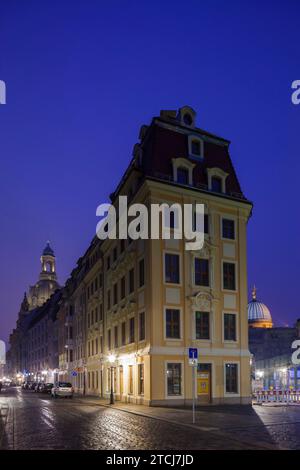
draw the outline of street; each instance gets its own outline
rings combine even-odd
[[[127,450],[150,449],[168,450],[225,449],[300,449],[300,406],[269,407],[265,406],[224,406],[204,407],[197,411],[196,425],[191,425],[190,410],[178,410],[163,408],[150,408],[128,405],[120,409],[104,406],[89,398],[59,399],[55,400],[46,395],[37,394],[17,388],[8,388],[1,391],[0,398],[1,417],[0,424],[0,449],[63,449],[86,449]]]

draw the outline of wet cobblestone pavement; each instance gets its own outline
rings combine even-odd
[[[190,412],[186,410],[177,410],[164,408],[126,407],[122,410],[103,406],[88,399],[63,399],[53,400],[49,396],[39,395],[16,388],[3,390],[0,396],[0,449],[117,449],[123,450],[148,449],[172,450],[221,449],[300,449],[300,407],[295,406],[275,407],[222,406],[201,408],[197,413],[197,423],[194,427],[190,422]],[[147,413],[147,416],[135,413]]]

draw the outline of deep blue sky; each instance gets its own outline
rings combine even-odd
[[[198,111],[198,126],[232,140],[231,155],[244,191],[255,204],[253,216],[249,223],[249,285],[256,282],[259,297],[269,306],[277,324],[292,323],[300,314],[298,299],[300,271],[298,198],[300,166],[299,159],[300,107],[291,104],[291,82],[300,78],[300,1],[152,1],[60,1],[0,0],[0,78],[7,84],[7,104],[0,107],[0,202],[1,220],[0,243],[0,338],[6,339],[14,324],[23,293],[39,274],[39,256],[49,238],[57,255],[59,280],[62,284],[94,235],[96,222],[95,209],[115,187],[127,164],[141,124],[146,123],[162,109],[175,109],[187,103]]]

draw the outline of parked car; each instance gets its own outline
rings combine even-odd
[[[67,397],[72,398],[73,396],[74,390],[72,384],[68,382],[59,382],[55,384],[52,389],[51,392],[52,397],[56,398],[59,397]]]
[[[40,388],[39,390],[42,394],[43,393],[51,394],[51,391],[54,386],[54,384],[52,383],[43,383]]]

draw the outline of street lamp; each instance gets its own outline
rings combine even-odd
[[[111,365],[110,368],[110,380],[111,384],[110,391],[110,403],[111,405],[114,404],[113,384],[113,364],[115,361],[115,355],[111,354],[108,356],[108,360]]]

